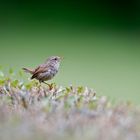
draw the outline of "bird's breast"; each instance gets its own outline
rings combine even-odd
[[[56,76],[54,75],[59,71],[57,69],[53,68],[51,68],[50,72],[52,76]]]

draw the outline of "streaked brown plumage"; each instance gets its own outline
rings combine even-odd
[[[35,79],[34,78],[38,80],[39,80],[40,84],[42,82],[48,81],[46,80],[51,80],[57,73],[58,72],[61,59],[61,57],[57,56],[52,56],[48,58],[45,63],[44,63],[40,65],[36,68],[32,70],[27,68],[23,68],[24,71],[31,74],[32,75],[31,79]]]

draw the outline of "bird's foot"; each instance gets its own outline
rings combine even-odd
[[[50,91],[51,90],[52,90],[54,86],[54,83],[49,84],[45,82],[42,83],[49,85],[48,86]]]

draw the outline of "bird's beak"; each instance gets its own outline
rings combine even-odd
[[[64,58],[65,57],[60,57],[60,60],[63,60]]]

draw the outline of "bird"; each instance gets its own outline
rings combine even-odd
[[[34,69],[24,68],[26,67],[22,68],[26,73],[30,73],[32,75],[31,78],[31,79],[35,79],[39,81],[40,83],[44,83],[46,84],[51,88],[49,84],[44,81],[46,81],[51,80],[58,72],[61,60],[62,60],[62,57],[58,56],[52,56],[48,57],[46,61],[38,66]]]

